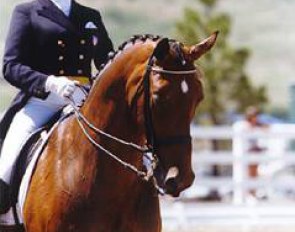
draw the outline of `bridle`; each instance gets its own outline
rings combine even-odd
[[[129,142],[107,133],[96,127],[90,122],[86,118],[81,112],[78,107],[76,107],[72,98],[70,98],[71,105],[74,111],[76,117],[75,117],[81,129],[91,144],[104,152],[110,157],[127,169],[128,169],[137,174],[142,179],[147,182],[152,180],[153,186],[155,187],[159,194],[164,195],[165,191],[158,184],[154,174],[155,169],[159,166],[159,159],[156,153],[157,149],[161,146],[166,146],[178,144],[186,144],[191,143],[191,136],[189,135],[174,136],[163,138],[158,138],[155,133],[152,114],[150,88],[150,81],[151,73],[153,72],[161,74],[178,75],[189,75],[197,73],[197,69],[185,71],[174,71],[161,69],[155,66],[154,67],[155,58],[153,53],[148,61],[143,79],[144,108],[144,118],[146,138],[147,143],[143,146]],[[105,148],[100,144],[89,134],[88,129],[95,133],[138,151],[143,157],[146,170],[142,171],[130,163],[124,161],[110,151]],[[82,89],[84,87],[78,86]]]
[[[153,121],[151,105],[150,82],[151,73],[153,72],[161,74],[180,75],[188,75],[196,73],[198,71],[195,69],[187,71],[174,71],[161,69],[155,66],[155,60],[153,54],[149,59],[147,67],[143,79],[144,103],[144,118],[145,128],[146,134],[147,146],[151,148],[152,154],[155,155],[156,151],[159,147],[164,146],[176,144],[186,144],[191,142],[191,136],[189,135],[172,136],[164,138],[160,138],[155,134],[155,130],[153,125]]]

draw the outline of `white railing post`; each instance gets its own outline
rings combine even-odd
[[[242,131],[239,130],[234,127],[233,126],[234,131],[233,140],[232,139],[233,157],[234,157],[233,164],[233,184],[234,188],[233,189],[233,203],[236,204],[241,204],[245,203],[246,197],[246,192],[244,187],[243,184],[247,178],[247,169],[244,155],[246,152],[246,142],[245,137],[242,136]]]
[[[295,124],[278,124],[272,125],[267,129],[250,129],[243,128],[242,124],[235,124],[231,127],[196,127],[192,128],[192,137],[197,140],[202,140],[209,141],[213,139],[220,140],[232,140],[232,150],[216,151],[209,150],[207,143],[199,143],[200,147],[204,146],[203,150],[194,148],[195,155],[194,160],[194,168],[203,167],[207,165],[232,165],[232,176],[215,178],[199,175],[192,189],[191,194],[197,194],[200,186],[209,189],[218,189],[233,192],[232,204],[245,204],[250,191],[253,190],[272,188],[276,187],[278,184],[272,177],[276,171],[281,170],[290,165],[295,165],[295,151],[288,151],[290,140],[295,140]],[[260,171],[264,171],[256,178],[250,178],[249,173],[249,164],[266,164],[261,166]],[[253,141],[258,140],[259,144],[266,148],[259,156],[254,154],[249,151]],[[269,162],[273,163],[270,167]]]

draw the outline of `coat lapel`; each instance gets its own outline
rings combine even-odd
[[[42,7],[41,9],[37,10],[37,12],[40,16],[44,17],[61,26],[75,33],[79,33],[77,29],[67,16],[60,10],[49,0],[38,0],[40,3]],[[74,0],[73,3],[74,5]]]

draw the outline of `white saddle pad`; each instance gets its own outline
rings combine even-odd
[[[38,161],[42,153],[44,147],[47,143],[49,138],[55,129],[59,125],[62,120],[61,120],[57,122],[53,126],[48,133],[45,131],[41,133],[41,141],[38,145],[38,146],[34,152],[33,156],[26,170],[21,182],[18,198],[18,203],[16,207],[17,209],[18,218],[20,223],[23,224],[23,209],[25,202],[28,190],[30,185],[31,179],[33,175]],[[0,215],[0,225],[16,225],[16,222],[14,217],[12,207],[6,214]],[[71,107],[67,108],[67,106],[64,110],[65,117],[66,119],[66,116],[71,114],[72,110],[72,108]]]
[[[41,136],[42,140],[35,152],[30,163],[27,168],[22,180],[20,187],[18,198],[18,203],[16,207],[17,208],[17,212],[20,223],[23,223],[23,208],[25,201],[30,182],[36,166],[38,160],[41,154],[41,152],[49,137],[50,133],[42,132]],[[3,225],[14,225],[17,223],[16,222],[14,217],[12,207],[6,214],[0,215],[0,224]]]

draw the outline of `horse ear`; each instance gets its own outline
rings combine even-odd
[[[154,55],[157,59],[161,61],[162,60],[167,56],[170,49],[169,40],[168,38],[164,38],[160,40],[157,45],[155,49],[154,50]]]
[[[196,60],[201,57],[201,56],[207,52],[213,47],[215,43],[219,32],[217,31],[210,36],[206,39],[205,39],[198,44],[195,45],[190,48],[189,54],[188,56],[189,60],[193,61]]]

